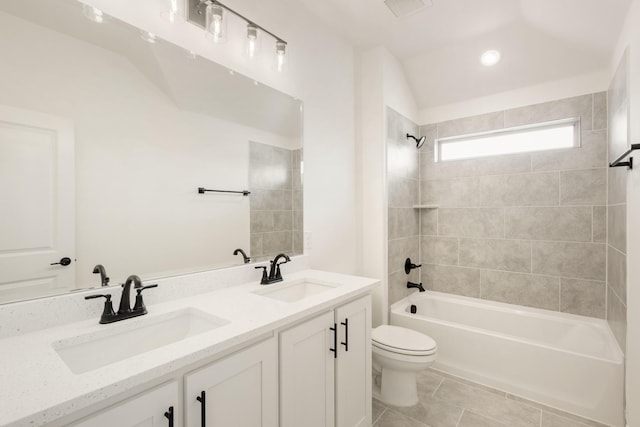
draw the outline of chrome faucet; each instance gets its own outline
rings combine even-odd
[[[260,283],[264,285],[279,282],[283,280],[281,273],[280,265],[290,261],[290,257],[283,253],[276,255],[274,259],[270,263],[270,268],[267,276],[267,266],[256,266],[255,269],[263,269],[262,279]],[[281,258],[285,260],[281,262],[278,262]]]
[[[132,275],[127,278],[126,282],[122,286],[122,292],[118,312],[114,312],[111,300],[111,294],[99,294],[86,296],[85,300],[100,298],[106,298],[104,309],[100,321],[101,325],[143,315],[147,313],[142,296],[142,291],[146,289],[158,287],[157,284],[142,286],[142,280],[136,275]],[[132,283],[134,284],[134,288],[137,292],[135,304],[132,310],[130,303],[130,292]]]
[[[108,286],[110,279],[111,278],[107,277],[106,271],[103,265],[99,264],[95,266],[93,270],[93,274],[100,274],[101,280],[101,286]]]

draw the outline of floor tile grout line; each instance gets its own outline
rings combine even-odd
[[[464,407],[459,417],[455,427],[459,427],[461,421],[465,411],[467,410]]]
[[[435,398],[435,395],[436,393],[439,389],[443,383],[445,379],[446,378],[442,377],[438,385],[434,390],[431,396],[433,398]]]

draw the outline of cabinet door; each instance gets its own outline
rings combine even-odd
[[[179,401],[177,382],[173,381],[164,385],[126,400],[107,409],[95,415],[90,416],[72,426],[76,427],[111,427],[115,426],[124,427],[170,427],[169,411],[176,412]],[[174,426],[181,425],[175,413]]]
[[[274,337],[242,350],[185,376],[185,401],[186,427],[278,427],[277,341]]]
[[[334,332],[330,328],[334,328],[334,317],[333,312],[329,312],[280,333],[280,405],[281,427],[334,427],[334,353],[329,350],[334,347]]]
[[[370,426],[372,422],[371,373],[371,297],[367,296],[335,309],[335,321],[338,327],[339,335],[338,356],[336,360],[336,427],[357,427]]]

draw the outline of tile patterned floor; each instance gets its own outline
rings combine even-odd
[[[418,382],[419,403],[412,407],[402,408],[384,404],[374,399],[373,406],[373,415],[374,427],[606,427],[605,425],[588,420],[529,401],[503,392],[430,369],[420,374]]]

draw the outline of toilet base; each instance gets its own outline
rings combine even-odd
[[[416,405],[419,401],[417,391],[417,381],[416,372],[407,371],[401,372],[382,368],[380,389],[379,394],[379,400],[388,404],[399,407],[408,407]]]

